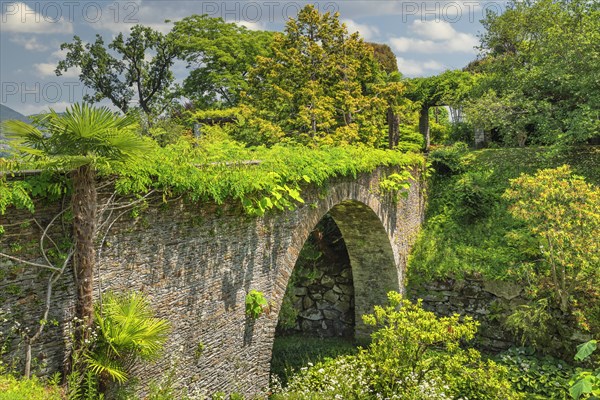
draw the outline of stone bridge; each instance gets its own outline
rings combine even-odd
[[[359,316],[372,311],[374,305],[384,303],[389,290],[402,291],[407,256],[423,219],[424,201],[420,179],[412,181],[408,196],[397,200],[390,194],[379,194],[379,180],[395,170],[381,167],[374,173],[330,180],[324,188],[304,188],[302,195],[306,203],[292,211],[274,212],[259,218],[245,216],[236,205],[193,204],[177,201],[166,207],[151,207],[134,221],[129,217],[121,218],[111,229],[103,247],[98,249],[97,292],[138,290],[147,294],[159,316],[171,320],[172,330],[163,357],[157,362],[143,365],[134,373],[145,383],[163,378],[174,369],[176,385],[210,394],[216,391],[258,394],[268,385],[271,355],[277,319],[288,281],[300,252],[309,234],[327,212],[333,217],[343,236],[351,262],[355,297],[356,335],[366,335]],[[34,328],[43,307],[47,273],[0,259],[1,318],[16,319]],[[59,322],[58,326],[48,328],[32,355],[46,365],[46,372],[59,369],[64,360],[69,339],[69,324],[74,312],[73,275],[65,274],[57,287],[49,317]],[[26,211],[10,210],[0,220],[7,232],[0,239],[0,249],[33,241],[41,235],[38,227],[22,222],[33,218]],[[254,321],[245,316],[245,295],[253,289],[263,292],[271,305],[270,313]],[[34,218],[47,223],[59,208],[58,204],[39,205]],[[5,322],[0,328],[5,333],[9,328]],[[18,355],[23,350],[13,349],[13,355]]]

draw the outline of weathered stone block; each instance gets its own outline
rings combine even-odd
[[[322,314],[319,310],[311,309],[300,313],[299,316],[301,318],[313,321],[320,320],[323,318]]]
[[[484,290],[495,295],[496,296],[508,300],[514,299],[520,295],[522,291],[522,285],[510,282],[500,281],[484,281]]]
[[[338,302],[339,300],[339,296],[332,290],[326,291],[323,297],[324,300],[332,304],[334,304]]]
[[[339,319],[340,315],[341,314],[337,311],[329,309],[324,309],[323,311],[323,315],[325,319],[331,320],[335,320]]]
[[[335,283],[335,278],[330,275],[324,275],[321,279],[321,285],[325,287],[331,288],[334,287]]]

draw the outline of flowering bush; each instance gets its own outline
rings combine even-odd
[[[386,307],[376,306],[373,314],[363,316],[365,323],[380,328],[372,334],[372,342],[367,349],[362,349],[357,355],[340,357],[320,363],[302,371],[291,379],[288,386],[276,395],[274,399],[402,399],[406,400],[435,399],[488,399],[509,400],[522,398],[512,388],[510,382],[505,378],[507,370],[492,361],[483,361],[479,353],[473,349],[464,350],[460,346],[460,341],[473,339],[478,324],[468,317],[461,321],[458,315],[450,317],[437,318],[433,313],[422,310],[420,301],[415,304],[403,299],[399,293],[389,292],[388,297],[389,303]]]

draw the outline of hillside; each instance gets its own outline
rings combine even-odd
[[[541,169],[557,167],[566,164],[571,166],[575,174],[582,176],[590,183],[600,186],[600,146],[582,146],[561,150],[539,147],[488,149],[470,152],[456,147],[432,152],[430,158],[436,171],[429,185],[428,202],[424,227],[409,262],[409,282],[473,273],[481,274],[489,278],[511,280],[518,277],[519,265],[539,256],[535,250],[530,255],[516,250],[514,231],[522,226],[509,215],[507,202],[500,197],[508,187],[510,179],[517,178],[521,173],[532,174]]]
[[[14,119],[26,122],[30,122],[30,121],[27,117],[11,108],[7,106],[0,104],[0,122],[7,120]]]

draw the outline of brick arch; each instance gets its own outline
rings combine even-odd
[[[322,209],[328,207],[330,201],[307,216],[306,223],[301,224],[297,236],[302,240],[292,240],[295,245],[289,252],[297,256],[286,259],[286,265],[281,271],[286,288],[299,254],[310,233],[327,212],[331,215],[342,234],[349,257],[353,276],[355,311],[355,337],[368,337],[369,331],[362,322],[362,315],[372,312],[375,305],[385,304],[386,294],[390,291],[403,291],[403,265],[398,265],[395,258],[390,235],[386,231],[384,224],[373,208],[361,201],[356,200],[357,195],[341,201],[323,213]],[[283,299],[283,295],[278,294],[273,297],[274,310],[280,310]],[[382,209],[382,205],[376,197],[370,196],[377,209]],[[305,229],[313,223],[312,228]]]
[[[331,209],[330,213],[341,231],[347,248],[353,275],[355,310],[355,337],[366,337],[369,333],[362,321],[362,315],[372,313],[374,306],[384,304],[387,298],[386,294],[390,291],[403,291],[403,267],[396,264],[390,240],[380,219],[371,208],[363,203],[352,200],[348,200],[340,203]]]

